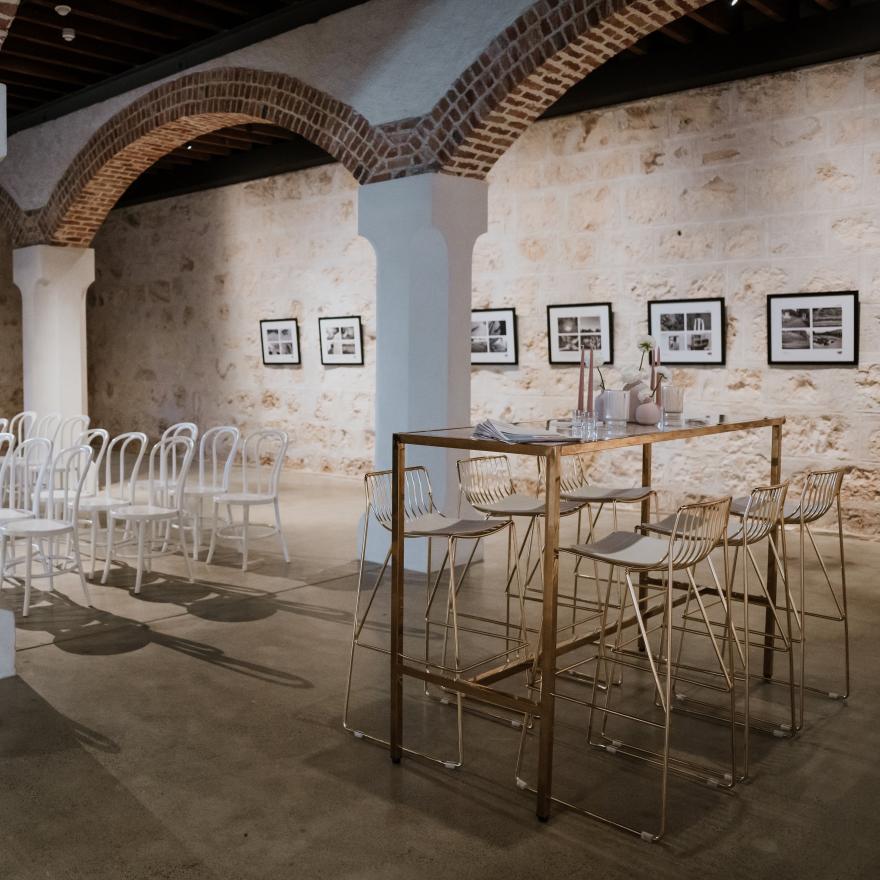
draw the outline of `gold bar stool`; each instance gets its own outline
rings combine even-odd
[[[732,721],[735,709],[733,638],[722,644],[713,632],[701,596],[695,594],[730,700],[730,773],[725,773],[726,785],[720,781],[716,770],[671,756],[672,687],[676,672],[673,657],[673,598],[676,585],[674,573],[684,571],[693,590],[695,567],[708,558],[713,549],[721,543],[725,550],[730,497],[684,505],[678,510],[669,539],[616,531],[592,544],[570,546],[560,550],[610,566],[600,628],[597,669],[589,702],[557,694],[567,701],[585,706],[589,710],[588,743],[612,754],[623,754],[661,767],[659,827],[652,833],[558,799],[554,800],[578,812],[654,843],[664,836],[667,823],[668,773],[672,770],[729,789],[736,778],[735,725]],[[648,673],[652,684],[652,706],[660,709],[662,721],[611,708],[612,687],[605,687],[603,703],[596,702],[601,667],[605,683],[613,681],[617,664]],[[661,733],[663,742],[660,752],[626,744],[606,734],[609,716],[648,726]],[[608,626],[609,597],[615,569],[623,569],[626,588],[616,622]],[[639,582],[639,587],[653,593],[661,602],[643,605],[631,575],[662,572],[663,579]],[[519,788],[530,788],[519,774],[527,733],[524,725],[515,777]],[[729,605],[730,582],[720,583],[712,567],[716,593]],[[598,713],[603,719],[598,741],[593,739],[594,717]],[[651,648],[650,634],[660,632],[660,643],[656,651]],[[645,654],[632,647],[641,639],[647,647]],[[651,618],[660,616],[661,624],[648,628]],[[632,617],[626,617],[629,604],[632,608]],[[723,644],[727,644],[727,660],[723,654]],[[537,676],[538,664],[533,667],[533,678]],[[635,624],[635,635],[627,632]],[[609,634],[613,633],[613,642],[609,645]]]
[[[425,665],[427,671],[438,669],[457,678],[488,662],[506,658],[527,648],[522,588],[515,556],[517,544],[515,525],[512,519],[455,519],[445,516],[436,508],[427,471],[422,465],[405,469],[405,538],[426,538],[428,542],[425,613],[425,657],[407,657],[410,661]],[[506,623],[461,612],[458,608],[458,595],[464,575],[457,577],[455,572],[457,544],[462,540],[477,540],[506,530],[508,534],[508,573],[512,568],[519,587],[520,622],[516,639],[511,637],[509,618]],[[388,655],[391,651],[386,647],[363,641],[363,632],[390,559],[390,547],[373,587],[366,587],[364,581],[365,559],[370,518],[374,517],[380,526],[390,533],[392,524],[392,472],[388,470],[365,474],[365,519],[354,615],[349,669],[342,726],[355,736],[386,746],[390,743],[351,725],[350,718],[350,702],[356,649],[361,648]],[[465,632],[505,641],[505,648],[466,666],[462,666],[460,636]],[[404,752],[422,757],[453,770],[463,763],[462,717],[463,713],[462,694],[456,694],[458,751],[457,759],[451,760],[404,748]],[[432,622],[430,616],[443,572],[448,564],[449,570],[446,622]],[[429,644],[431,626],[444,629],[444,656],[441,663],[431,659]],[[432,545],[435,540],[445,540],[446,552],[435,578],[432,571]],[[461,626],[460,618],[505,626],[504,634]],[[452,631],[454,665],[448,667],[446,657],[446,636]],[[362,611],[362,594],[368,594]]]
[[[847,700],[850,694],[850,653],[846,587],[846,572],[841,505],[841,490],[844,478],[852,469],[847,466],[836,468],[810,471],[806,474],[802,493],[799,502],[787,502],[784,509],[784,524],[798,527],[799,542],[800,610],[793,613],[801,634],[792,640],[800,646],[800,699],[796,729],[800,730],[804,722],[805,691],[837,700]],[[806,685],[806,618],[812,618],[843,625],[843,641],[844,688],[841,692]],[[839,592],[835,589],[829,570],[809,526],[830,513],[833,507],[836,513],[840,574]],[[807,609],[806,574],[807,539],[819,564],[834,611],[828,612]],[[731,511],[736,515],[742,515],[744,499],[735,499]]]
[[[744,683],[743,709],[741,715],[744,732],[743,770],[741,780],[749,777],[750,729],[758,726],[775,736],[789,736],[795,732],[796,683],[792,637],[794,606],[792,601],[784,549],[784,533],[781,528],[788,483],[754,488],[741,508],[741,517],[731,516],[728,523],[726,545],[735,551],[726,579],[731,586],[731,602],[742,605],[742,624],[731,624],[732,609],[719,594],[702,605],[706,614],[719,607],[723,615],[723,620],[710,619],[712,627],[725,641],[731,633],[742,671],[738,676]],[[788,661],[789,721],[783,722],[751,717],[749,682],[763,677],[750,671],[749,649],[768,649],[787,654]],[[677,690],[677,682],[682,681],[705,688],[718,689],[710,682],[679,677],[680,670],[711,676],[719,674],[704,667],[683,664],[681,660],[686,636],[691,635],[706,637],[708,633],[702,626],[695,629],[689,624],[703,621],[704,616],[691,613],[691,602],[700,601],[703,594],[713,592],[711,587],[689,586],[681,626],[674,628],[681,631],[676,660],[675,709],[712,720],[729,722],[729,718],[714,714],[720,707]],[[766,581],[753,551],[762,541],[767,541],[769,554],[782,580],[785,602],[782,606],[771,598]],[[676,514],[655,522],[642,524],[639,529],[642,534],[670,535],[675,526]],[[764,627],[751,626],[750,610],[755,604],[768,610],[773,620],[774,632],[769,637]],[[740,548],[742,551],[742,593],[733,592]],[[749,572],[754,573],[759,589],[759,596],[752,596]],[[782,545],[778,547],[773,533],[779,528]],[[699,706],[711,711],[698,711],[692,706]],[[744,633],[742,642],[737,635],[738,631]]]

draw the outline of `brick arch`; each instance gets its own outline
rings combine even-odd
[[[406,174],[435,170],[482,179],[500,157],[529,126],[567,90],[600,65],[655,30],[710,2],[710,0],[538,0],[489,44],[477,60],[462,73],[432,110],[409,132],[389,125],[385,128],[391,139],[417,147]]]
[[[24,215],[15,200],[0,186],[0,230],[4,230],[8,233],[13,244],[17,241],[24,223]]]
[[[290,129],[323,148],[363,183],[388,150],[388,139],[349,106],[287,75],[240,68],[228,68],[191,73],[162,85],[127,106],[98,129],[71,163],[32,228],[41,241],[61,245],[88,246],[111,208],[128,187],[143,171],[164,155],[195,137],[224,127],[253,122],[269,123]]]

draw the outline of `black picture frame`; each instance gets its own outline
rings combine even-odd
[[[301,349],[298,318],[285,318],[281,319],[260,319],[260,336],[262,359],[263,364],[267,366],[296,366],[301,365]],[[283,330],[282,325],[292,325],[292,337],[294,344],[294,350],[290,355],[270,353],[269,349],[271,345],[282,345],[284,342],[268,342],[267,331],[271,329]],[[268,325],[278,325],[276,329]]]
[[[860,314],[859,294],[857,290],[770,294],[766,298],[767,365],[788,367],[797,366],[858,366],[859,360]],[[830,331],[838,330],[838,325],[817,331],[815,323],[816,318],[815,311],[838,307],[827,305],[832,300],[840,300],[841,315],[840,319],[841,343],[840,357],[835,357],[832,349],[814,345],[816,335],[828,336]],[[783,307],[785,304],[804,303],[796,311],[809,311],[808,323],[786,330],[782,313]],[[799,332],[810,344],[805,348],[786,348],[783,338],[787,332]],[[780,320],[777,328],[774,307],[777,303],[780,311]],[[810,355],[796,356],[798,351],[809,351]],[[849,331],[849,346],[846,336]]]
[[[554,350],[553,341],[556,331],[553,326],[554,311],[585,309],[600,309],[606,311],[607,315],[608,339],[608,356],[604,358],[604,364],[609,365],[613,364],[614,352],[614,324],[612,302],[596,302],[594,303],[569,303],[549,305],[546,307],[547,313],[547,342],[548,360],[551,365],[578,366],[580,359],[580,349],[577,349],[577,357],[565,359],[554,358]],[[602,352],[602,347],[597,351]]]
[[[647,304],[648,332],[656,341],[661,353],[661,363],[673,366],[724,366],[726,362],[726,334],[727,326],[725,301],[723,297],[703,297],[691,299],[650,300]],[[687,327],[687,315],[696,313],[700,307],[711,310],[717,309],[719,326],[718,331],[718,354],[713,353],[707,357],[700,357],[699,350],[691,347],[691,341],[695,335],[702,334],[708,331]],[[660,320],[661,314],[671,312],[680,312],[684,318],[682,329],[669,331],[663,329]],[[673,350],[669,346],[672,342],[671,337],[680,335],[679,345],[683,342],[685,347]],[[711,326],[708,332],[713,333],[717,332]]]
[[[471,364],[477,366],[518,366],[518,333],[517,320],[515,308],[509,307],[496,308],[471,309],[471,334],[470,338],[471,350]],[[474,316],[495,314],[498,320],[509,320],[511,325],[510,331],[504,334],[508,341],[504,355],[499,357],[497,352],[491,352],[491,341],[494,337],[490,334],[486,334],[487,351],[474,351],[475,337],[473,332]],[[500,334],[497,338],[501,338]]]
[[[318,319],[319,348],[322,366],[363,366],[364,360],[363,331],[361,317],[357,315],[350,315],[346,316],[336,316],[322,317]],[[327,349],[331,342],[325,335],[325,325],[337,322],[341,328],[344,324],[352,324],[355,328],[355,333],[353,337],[356,352],[350,354],[341,353],[337,355]],[[345,341],[339,340],[340,345]]]

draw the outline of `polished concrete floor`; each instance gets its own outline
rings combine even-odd
[[[432,878],[621,877],[864,878],[877,876],[880,773],[880,596],[877,591],[880,545],[849,542],[854,688],[848,703],[809,699],[806,730],[796,739],[753,738],[754,780],[729,794],[684,779],[671,784],[669,834],[661,845],[651,845],[559,808],[547,825],[535,820],[533,798],[513,786],[513,762],[520,734],[513,727],[470,714],[465,717],[466,767],[452,771],[411,761],[393,767],[383,749],[345,734],[340,725],[356,573],[354,537],[361,506],[360,481],[292,475],[285,483],[283,516],[293,561],[286,567],[272,540],[255,546],[252,570],[243,575],[231,550],[218,555],[215,565],[196,564],[196,584],[185,582],[179,557],[160,560],[136,597],[131,570],[116,569],[108,586],[92,585],[94,608],[84,608],[75,578],[59,578],[59,594],[37,595],[30,618],[21,619],[21,591],[6,588],[0,601],[17,612],[18,677],[0,682],[0,879],[77,878]],[[657,781],[650,769],[586,747],[577,708],[561,713],[556,768],[559,792],[585,805],[615,810],[654,807]],[[407,732],[411,740],[451,750],[455,712],[407,687]],[[354,701],[359,723],[383,731],[384,658],[364,655]],[[473,572],[476,592],[490,585],[502,559],[496,546]],[[690,746],[717,746],[720,728],[687,719]],[[832,632],[816,626],[817,669],[831,660]],[[383,638],[381,614],[371,632]],[[412,607],[424,595],[414,583]],[[783,688],[765,699],[778,702]]]

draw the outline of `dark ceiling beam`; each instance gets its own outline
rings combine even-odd
[[[15,33],[14,44],[22,43],[56,49],[62,41],[59,30],[35,25],[17,18],[15,24]],[[88,37],[80,30],[75,41],[64,45],[65,57],[79,57],[92,58],[120,64],[119,50],[114,54],[111,49],[104,48],[102,40]],[[126,46],[125,53],[129,60],[145,61],[154,56],[140,46]]]
[[[731,30],[729,17],[722,7],[711,4],[698,10],[687,13],[691,19],[714,33],[725,36],[730,34]]]
[[[277,35],[317,21],[322,18],[355,6],[361,5],[367,0],[301,0],[295,3],[178,51],[167,53],[162,57],[104,81],[9,119],[8,130],[10,135],[28,128],[59,117],[175,74],[189,68]],[[43,2],[46,6],[44,0],[28,0],[24,7]]]
[[[669,25],[660,28],[659,32],[676,42],[683,45],[688,45],[692,43],[693,39],[691,35],[687,34],[679,22],[675,24]]]
[[[782,22],[786,21],[787,15],[787,10],[785,6],[777,0],[744,0],[747,4],[759,12],[777,22]]]
[[[193,0],[199,5],[241,16],[247,16],[252,12],[253,2],[229,2],[229,0]]]
[[[188,6],[166,1],[153,3],[148,0],[104,0],[109,4],[118,8],[118,15],[121,17],[129,15],[132,9],[136,10],[160,20],[167,20],[202,30],[207,30],[215,33],[226,29],[230,23],[221,19],[214,15],[192,12]]]
[[[833,11],[839,8],[839,3],[835,0],[813,0],[816,4],[827,11]]]
[[[108,68],[107,64],[100,66],[94,63],[81,60],[77,58],[65,57],[63,65],[64,69],[69,69],[97,75],[101,77],[110,76],[118,72],[119,68],[118,62],[112,67]],[[45,63],[46,53],[37,49],[30,49],[20,46],[17,38],[14,44],[17,48],[4,47],[3,54],[0,58],[0,69],[2,69],[2,62],[9,58],[18,58],[37,62],[41,65]]]
[[[49,64],[44,61],[36,62],[25,59],[18,58],[4,52],[0,60],[0,68],[5,72],[11,72],[25,75],[39,81],[61,82],[80,86],[87,85],[91,82],[91,78],[73,72],[67,67],[60,65]]]

